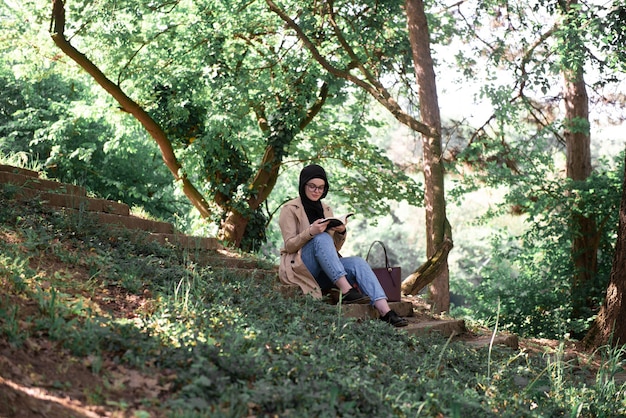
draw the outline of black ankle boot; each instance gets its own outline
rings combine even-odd
[[[356,289],[352,287],[347,293],[343,294],[341,300],[343,304],[365,304],[370,302],[370,298],[368,296],[364,295]]]
[[[399,316],[395,311],[391,310],[388,313],[383,316],[380,317],[381,320],[390,324],[395,327],[403,327],[408,325],[408,321],[404,318]]]

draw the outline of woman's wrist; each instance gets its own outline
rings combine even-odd
[[[315,236],[311,233],[311,224],[308,229],[309,236],[311,237]]]

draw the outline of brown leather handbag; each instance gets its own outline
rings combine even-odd
[[[387,297],[389,302],[396,302],[401,301],[401,267],[390,267],[385,245],[380,241],[374,241],[371,245],[366,256],[366,260],[369,265],[369,257],[373,246],[378,243],[382,247],[384,252],[385,266],[382,267],[371,268],[378,279]]]

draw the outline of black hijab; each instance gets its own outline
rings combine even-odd
[[[329,185],[325,171],[320,165],[312,164],[303,168],[300,174],[299,183],[299,194],[309,221],[311,224],[316,220],[324,218],[324,213],[321,201],[327,194],[329,189]],[[316,201],[311,200],[306,196],[305,185],[312,179],[321,179],[325,181],[324,191],[320,199]]]

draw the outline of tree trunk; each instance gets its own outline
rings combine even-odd
[[[235,211],[230,211],[227,215],[222,224],[218,233],[218,237],[219,239],[229,243],[238,248],[241,244],[248,224],[248,219],[239,212]]]
[[[451,237],[446,236],[446,209],[444,189],[444,170],[442,160],[441,129],[441,122],[433,63],[430,50],[429,33],[423,0],[406,0],[406,11],[408,24],[409,38],[412,50],[414,67],[418,86],[419,99],[422,122],[428,126],[431,135],[422,135],[424,168],[427,247],[427,257],[432,257],[440,248],[446,239],[450,241]],[[429,289],[431,302],[436,312],[447,312],[450,306],[449,289],[449,272],[447,262],[443,263]]]
[[[624,299],[626,294],[626,173],[622,188],[622,195],[619,218],[618,234],[610,279],[603,304],[596,319],[583,341],[588,348],[596,348],[608,344],[616,346],[626,344],[626,304]]]
[[[273,189],[277,180],[281,163],[280,153],[277,155],[275,147],[270,145],[266,149],[261,163],[260,168],[250,186],[251,189],[256,191],[256,194],[248,200],[248,205],[251,211],[257,210],[263,202],[265,202],[270,193]],[[236,246],[240,247],[248,225],[249,219],[237,210],[231,210],[227,215],[220,227],[219,238]]]
[[[255,190],[254,195],[249,198],[247,202],[250,210],[255,211],[265,202],[276,184],[283,158],[286,154],[286,150],[293,140],[297,132],[293,131],[283,133],[287,134],[281,141],[269,140],[257,172],[248,189]],[[228,213],[221,226],[218,234],[221,239],[240,247],[250,219],[238,211],[233,209]],[[314,118],[318,115],[328,98],[329,91],[327,83],[322,83],[316,101],[304,112],[298,127],[299,131],[303,131]],[[257,110],[257,117],[260,129],[270,137],[271,130],[266,117],[261,110]],[[284,119],[289,115],[279,115]]]
[[[583,181],[588,178],[591,173],[591,159],[588,102],[582,63],[578,63],[569,68],[563,68],[565,115],[565,128],[564,135],[566,142],[567,153],[566,172],[567,177],[575,181]],[[597,269],[597,254],[599,242],[596,223],[593,219],[575,213],[571,218],[572,223],[571,227],[575,234],[572,241],[571,253],[574,267],[574,275],[571,282],[572,318],[581,318],[585,316],[585,308],[593,308],[587,301],[586,293],[596,277]],[[569,0],[566,6],[566,12],[570,12],[578,0]],[[579,43],[576,38],[567,38],[566,42],[575,44]]]

